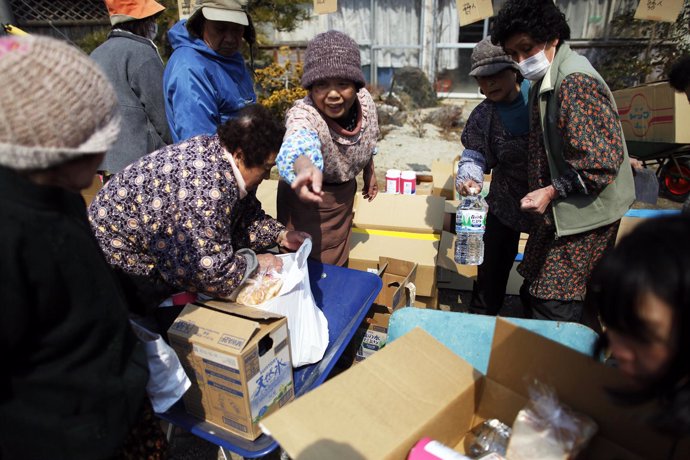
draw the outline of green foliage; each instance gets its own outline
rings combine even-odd
[[[621,46],[616,46],[607,50],[604,56],[597,60],[596,65],[612,90],[633,86],[647,82],[650,77],[656,74],[665,79],[670,68],[681,56],[690,54],[690,38],[688,34],[688,24],[690,20],[690,3],[686,2],[680,15],[675,23],[669,23],[634,19],[634,10],[613,18],[611,25],[611,39],[620,41]]]
[[[75,43],[86,53],[89,54],[106,40],[107,36],[110,31],[110,27],[103,27],[105,28],[95,31],[79,40]]]
[[[303,71],[301,63],[293,63],[289,57],[290,53],[288,47],[281,47],[279,53],[285,57],[284,64],[273,63],[261,69],[257,69],[255,73],[255,85],[258,96],[259,103],[265,106],[277,117],[282,120],[285,116],[286,111],[292,106],[293,102],[306,96],[307,92],[301,87],[300,82]]]
[[[247,6],[251,16],[256,24],[271,24],[277,31],[293,31],[302,21],[306,20],[310,17],[310,13],[306,6],[311,5],[312,0],[249,0]]]

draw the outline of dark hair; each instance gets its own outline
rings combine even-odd
[[[586,307],[598,312],[605,327],[645,342],[651,341],[650,333],[637,310],[644,295],[651,293],[671,307],[674,313],[674,324],[677,329],[677,351],[665,375],[646,388],[633,393],[613,389],[612,393],[628,402],[641,402],[656,398],[669,403],[663,413],[655,417],[654,422],[661,429],[671,432],[690,432],[690,382],[686,382],[690,374],[690,222],[689,216],[679,215],[670,217],[652,218],[638,225],[630,234],[623,237],[617,246],[605,255],[593,271],[589,283],[585,301]],[[602,336],[599,349],[607,346],[607,339]]]
[[[219,127],[218,132],[221,143],[230,154],[239,148],[242,152],[242,157],[245,164],[249,168],[266,164],[270,156],[278,152],[281,146],[285,130],[283,124],[273,116],[268,109],[259,104],[252,104],[241,109],[236,116]]]
[[[672,88],[679,92],[684,92],[690,84],[690,56],[685,56],[676,62],[672,67],[669,73],[669,82]]]
[[[552,0],[508,0],[499,11],[493,22],[491,33],[492,43],[501,46],[512,36],[518,33],[526,33],[537,42],[548,42],[558,37],[559,41],[558,47],[564,41],[570,39],[570,29],[564,15]]]
[[[113,25],[111,29],[120,29],[125,30],[134,34],[142,37],[146,37],[148,32],[148,25],[151,23],[156,22],[156,19],[162,12],[157,13],[157,14],[141,19],[130,20]]]

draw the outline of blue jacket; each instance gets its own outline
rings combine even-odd
[[[187,20],[181,20],[168,31],[169,39],[174,51],[167,64],[164,74],[165,109],[173,140],[177,142],[201,134],[215,135],[218,126],[234,116],[244,106],[257,102],[251,77],[241,53],[238,52],[227,58],[215,52],[201,39],[190,37],[185,24]]]

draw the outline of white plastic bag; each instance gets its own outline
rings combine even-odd
[[[168,345],[160,335],[149,330],[134,321],[130,320],[134,333],[144,344],[149,372],[149,379],[146,386],[148,396],[156,413],[161,413],[166,411],[179,400],[191,385],[191,383],[184,370],[175,351]]]
[[[317,307],[311,291],[307,262],[312,246],[311,239],[306,239],[296,253],[278,256],[283,260],[282,276],[283,284],[277,297],[255,307],[257,308],[282,315],[287,318],[293,367],[297,367],[317,362],[322,359],[329,342],[328,322],[322,311]]]

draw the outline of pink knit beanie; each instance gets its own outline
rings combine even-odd
[[[17,170],[45,169],[84,155],[107,152],[119,133],[119,116],[116,96],[107,78],[90,58],[80,50],[64,42],[51,38],[32,35],[0,37],[0,144],[0,165]]]
[[[365,85],[365,79],[361,67],[360,51],[356,42],[347,35],[338,31],[332,30],[316,35],[308,44],[304,61],[304,69],[301,83],[304,88],[310,88],[316,81],[331,78],[340,78],[353,81],[359,89]]]

